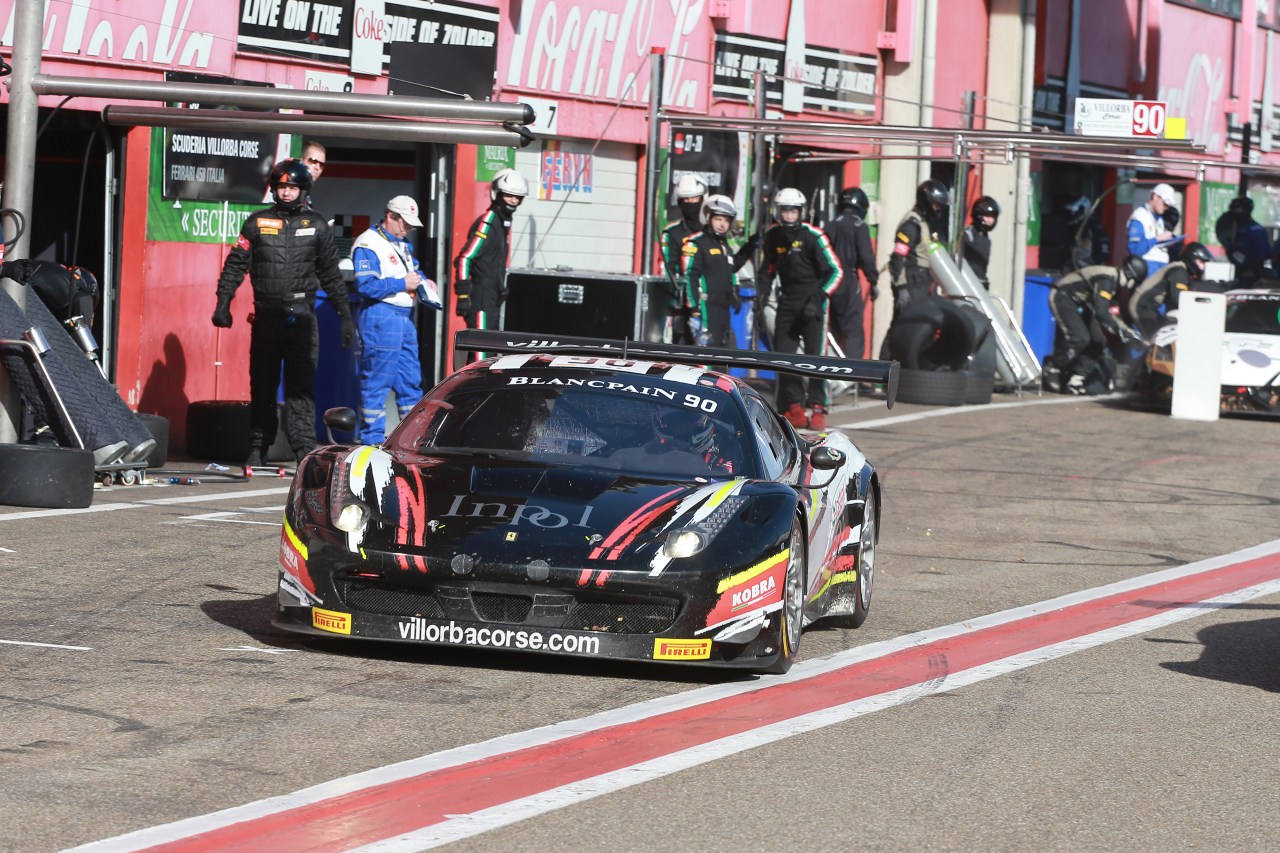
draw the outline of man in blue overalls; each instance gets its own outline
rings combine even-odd
[[[385,436],[387,394],[394,388],[399,415],[403,418],[422,397],[421,370],[413,312],[414,294],[426,280],[407,240],[410,230],[421,226],[418,206],[410,196],[400,195],[389,200],[381,222],[358,237],[352,247],[355,287],[360,296],[359,331],[363,346],[360,362],[360,424],[357,437],[361,444],[380,444]]]

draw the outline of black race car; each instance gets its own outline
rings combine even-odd
[[[795,657],[802,627],[819,618],[854,628],[866,619],[871,599],[882,490],[875,469],[841,431],[801,437],[751,385],[703,365],[747,367],[884,384],[890,406],[896,389],[897,363],[580,339],[548,340],[518,333],[471,331],[458,334],[458,348],[503,354],[469,365],[435,386],[380,446],[327,446],[308,456],[297,470],[288,499],[281,540],[277,626],[315,635],[786,671]],[[326,416],[333,426],[351,427],[353,412],[333,409]]]

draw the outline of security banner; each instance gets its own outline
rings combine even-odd
[[[150,174],[145,239],[154,241],[229,244],[235,242],[245,219],[254,211],[266,206],[265,176],[259,181],[256,198],[250,203],[165,198],[164,179],[166,168],[166,144],[172,137],[164,128],[152,128]],[[293,155],[302,143],[299,137],[281,136],[278,149],[272,151],[272,160]]]

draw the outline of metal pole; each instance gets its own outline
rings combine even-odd
[[[1241,164],[1248,165],[1251,155],[1253,136],[1253,125],[1251,121],[1244,123],[1242,130],[1242,140],[1240,160]],[[1248,172],[1242,170],[1239,177],[1238,196],[1246,196],[1248,189],[1250,176]]]
[[[765,196],[765,182],[767,173],[767,145],[764,133],[757,133],[752,136],[753,158],[753,169],[752,186],[754,233],[763,236],[767,218],[767,208]],[[759,302],[762,298],[763,248],[762,244],[754,252],[752,258],[757,310],[750,319],[752,331],[747,349],[754,350],[758,348],[760,336],[754,325],[757,317],[764,316]],[[763,72],[755,71],[754,76],[754,112],[756,119],[766,118],[766,101],[765,78]],[[777,188],[769,188],[773,193]]]
[[[14,241],[6,256],[22,259],[29,255],[38,108],[38,96],[31,90],[30,81],[40,72],[44,5],[42,0],[15,0],[15,25],[11,61],[13,72],[9,80],[10,94],[6,140],[6,158],[3,204],[22,215],[25,227],[22,235],[16,235],[17,225],[11,217],[4,217],[4,242]],[[0,416],[0,442],[11,443],[18,441],[17,425],[21,422],[19,394],[4,372],[0,370],[0,400],[4,403]],[[6,279],[2,284],[4,291],[25,309],[26,288]]]
[[[157,126],[170,128],[215,129],[237,132],[258,132],[265,131],[369,139],[393,139],[406,141],[522,147],[533,139],[526,131],[524,136],[505,128],[482,124],[416,121],[362,117],[347,117],[202,110],[157,107],[107,106],[101,112],[103,123],[113,126]]]
[[[468,101],[416,97],[209,84],[134,81],[111,78],[88,78],[47,75],[36,75],[29,85],[38,94],[83,96],[113,100],[140,100],[227,105],[263,109],[303,109],[315,112],[506,122],[528,125],[536,119],[533,108],[529,104]]]
[[[652,47],[650,58],[651,77],[650,81],[649,126],[646,155],[648,168],[644,191],[644,219],[642,233],[643,246],[641,272],[645,275],[653,275],[654,247],[656,228],[656,200],[660,191],[659,184],[661,169],[659,154],[661,150],[659,113],[663,96],[663,87],[665,48]]]

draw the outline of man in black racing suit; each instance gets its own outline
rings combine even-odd
[[[226,260],[217,287],[217,306],[211,321],[220,328],[231,328],[230,302],[248,272],[254,293],[250,346],[250,466],[263,465],[278,426],[276,400],[282,362],[284,367],[285,429],[293,453],[300,461],[316,444],[314,384],[318,354],[318,332],[314,310],[317,283],[325,290],[340,318],[342,347],[350,348],[355,335],[345,283],[341,278],[333,235],[325,219],[306,205],[306,195],[312,185],[312,174],[301,160],[291,159],[278,163],[270,173],[269,186],[275,200],[274,206],[250,214]]]
[[[807,199],[797,188],[782,188],[774,199],[777,221],[764,235],[764,273],[760,278],[762,302],[769,298],[773,277],[777,275],[779,288],[774,333],[774,350],[780,353],[798,353],[803,341],[803,353],[810,355],[825,355],[828,318],[828,299],[841,285],[843,270],[827,236],[820,228],[802,220],[802,209]],[[829,401],[826,380],[809,378],[806,394],[805,380],[780,373],[777,383],[776,410],[798,429],[826,430]]]
[[[1145,277],[1147,263],[1137,255],[1129,255],[1119,268],[1102,265],[1091,265],[1063,276],[1052,285],[1050,308],[1062,336],[1063,349],[1054,352],[1054,359],[1059,370],[1061,392],[1075,394],[1099,394],[1111,389],[1114,378],[1113,362],[1107,358],[1103,330],[1107,331],[1120,342],[1126,344],[1139,340],[1138,335],[1110,312],[1122,288],[1130,288]]]

